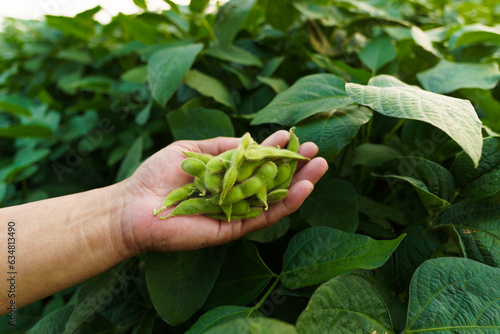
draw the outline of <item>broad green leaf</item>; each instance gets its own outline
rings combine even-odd
[[[205,9],[209,2],[209,0],[191,0],[189,4],[189,7],[192,12],[202,13]]]
[[[386,145],[367,143],[357,146],[352,159],[351,165],[361,165],[373,168],[380,166],[383,163],[387,161],[401,156],[401,153],[396,149]]]
[[[209,310],[222,305],[247,305],[258,297],[273,276],[273,274],[266,265],[261,258],[256,247],[250,241],[243,239],[228,247],[225,260],[221,268],[219,276],[211,292],[205,302],[203,309]]]
[[[151,90],[153,98],[162,106],[164,106],[183,82],[184,78],[193,64],[197,55],[203,48],[203,44],[192,44],[192,45],[173,47],[161,50],[154,53],[149,60],[148,65],[148,80]]]
[[[92,64],[92,58],[89,52],[85,50],[73,49],[66,49],[58,52],[57,55],[58,58],[69,60],[79,63],[88,65]]]
[[[137,84],[142,84],[148,81],[148,68],[145,64],[140,66],[136,67],[129,70],[122,74],[120,78],[124,81]]]
[[[37,324],[25,333],[27,334],[59,334],[63,332],[65,328],[66,324],[73,312],[75,305],[67,305],[55,310],[42,318],[41,320],[36,323]]]
[[[444,131],[462,147],[473,160],[477,167],[481,153],[482,141],[481,128],[481,123],[474,109],[469,101],[445,96],[425,91],[406,84],[391,76],[382,75],[372,78],[367,86],[349,83],[346,84],[346,90],[350,97],[358,103],[365,105],[386,116],[418,120],[429,123]]]
[[[466,26],[456,32],[450,37],[449,42],[449,47],[454,48],[465,45],[474,44],[500,44],[500,29],[497,27],[489,27],[482,24],[475,24]]]
[[[391,39],[387,37],[377,37],[366,45],[359,54],[359,57],[362,62],[375,73],[379,69],[383,66],[396,59],[397,55],[395,47],[391,44]]]
[[[147,10],[147,7],[146,0],[133,0],[134,4],[141,8],[142,9]]]
[[[65,33],[69,34],[84,40],[88,40],[93,34],[94,30],[92,26],[88,24],[85,20],[62,16],[45,15],[46,24]]]
[[[149,103],[145,105],[143,109],[137,114],[135,118],[135,122],[139,125],[143,126],[144,125],[148,122],[151,112],[151,109],[153,101],[150,101]]]
[[[245,50],[233,45],[223,46],[217,45],[205,50],[205,54],[209,55],[216,58],[233,63],[250,66],[256,66],[261,67],[263,66],[262,61],[251,53]]]
[[[298,334],[294,326],[279,320],[271,318],[259,317],[253,317],[255,318],[239,319],[235,319],[210,329],[204,333],[209,334],[282,334]]]
[[[406,291],[410,283],[412,277],[415,271],[423,262],[432,257],[435,251],[447,242],[447,236],[441,232],[430,231],[419,225],[410,228],[404,231],[408,234],[402,241],[394,253],[395,271],[400,291]]]
[[[286,126],[293,126],[303,119],[320,112],[327,112],[344,107],[352,103],[352,101],[345,91],[345,82],[333,74],[315,74],[301,78],[293,85],[288,89],[275,97],[271,103],[257,113],[251,124],[256,125],[266,123],[277,123]]]
[[[272,1],[266,1],[264,7],[266,20],[271,26],[284,32],[296,21],[300,14],[293,6],[294,2],[293,0],[274,0]]]
[[[30,117],[31,113],[29,109],[21,105],[6,101],[1,101],[0,99],[0,112],[5,112],[9,113],[13,115],[17,115]]]
[[[24,125],[13,125],[9,127],[0,128],[0,137],[9,138],[22,138],[26,137],[37,138],[48,138],[52,136],[52,130],[48,127],[44,125],[30,124]]]
[[[357,106],[350,106],[337,109],[323,113],[319,113],[298,124],[296,128],[296,135],[300,138],[301,142],[312,141],[319,147],[319,156],[323,157],[330,163],[340,152],[356,135],[362,125],[367,123],[372,118],[372,113],[368,108]]]
[[[457,157],[453,163],[451,171],[461,195],[467,198],[476,199],[480,199],[485,198],[494,194],[500,190],[500,138],[494,137],[484,138],[482,155],[478,166],[474,168],[474,165],[470,158],[462,152]]]
[[[148,263],[146,270],[146,279],[151,301],[163,320],[174,327],[190,318],[202,306],[213,287],[218,276],[225,256],[225,247],[211,247],[188,252],[168,253],[147,253]]]
[[[495,87],[500,80],[500,72],[498,64],[495,62],[483,63],[479,64],[475,63],[455,63],[443,59],[433,68],[417,74],[418,80],[426,90],[438,93],[447,93],[455,91],[462,88],[472,88],[491,89]]]
[[[287,233],[291,225],[290,218],[287,216],[282,219],[273,225],[269,227],[252,232],[246,235],[246,238],[250,240],[262,243],[267,243],[271,242],[280,238]]]
[[[500,267],[500,228],[499,224],[500,210],[500,203],[484,202],[475,202],[460,202],[455,204],[445,211],[442,215],[434,224],[436,226],[442,226],[453,225],[462,244],[465,250],[467,257],[494,267]]]
[[[432,213],[443,210],[450,206],[450,202],[454,199],[455,189],[453,178],[450,172],[445,168],[429,160],[415,157],[400,157],[395,159],[388,161],[380,167],[380,177],[391,178],[407,181],[414,187],[426,208]],[[388,181],[392,189],[394,186],[394,182],[389,180]]]
[[[66,85],[66,89],[73,90],[78,90],[94,92],[106,92],[110,91],[113,86],[114,82],[112,79],[106,76],[98,75],[92,75],[83,78],[79,78],[70,82]]]
[[[242,318],[243,319],[247,319],[249,316],[254,317],[259,317],[264,316],[259,312],[252,308],[241,306],[220,306],[209,311],[202,315],[197,321],[185,334],[201,334],[210,329],[228,322],[234,319]]]
[[[169,112],[167,115],[167,119],[171,130],[176,140],[200,140],[213,138],[218,136],[233,137],[234,135],[234,129],[230,118],[224,113],[218,110],[201,108],[190,108]]]
[[[288,89],[289,87],[288,85],[283,79],[279,78],[272,78],[260,76],[257,76],[257,80],[269,86],[278,94]]]
[[[416,271],[411,281],[407,323],[405,334],[422,333],[498,333],[500,329],[499,317],[500,311],[500,269],[487,266],[472,260],[460,258],[439,258],[426,261]]]
[[[284,258],[282,277],[282,282],[285,287],[295,289],[324,282],[332,278],[346,274],[358,269],[372,269],[382,266],[404,238],[404,234],[393,240],[382,240],[378,241],[364,235],[347,233],[328,227],[311,227],[295,235],[289,243]]]
[[[304,219],[312,226],[328,226],[342,231],[351,233],[357,230],[358,222],[357,193],[353,186],[347,181],[340,179],[330,179],[319,183],[300,208],[300,216]]]
[[[128,177],[133,174],[133,173],[140,163],[142,157],[143,151],[143,138],[139,136],[134,142],[128,151],[121,163],[117,173],[116,178],[115,177],[116,182],[120,182]]]
[[[205,96],[213,98],[216,101],[222,104],[231,108],[235,108],[235,106],[231,94],[224,84],[217,79],[196,70],[190,70],[187,74],[185,78],[185,84],[199,92],[201,94]]]
[[[236,68],[228,64],[222,63],[221,62],[221,67],[225,70],[237,76],[243,86],[248,90],[251,88],[252,84],[252,80],[249,75],[248,75],[240,68]]]
[[[306,308],[299,317],[296,324],[298,333],[318,334],[329,333],[394,333],[387,308],[383,301],[372,286],[362,278],[350,275],[343,276],[334,278],[320,286],[313,294]]]
[[[440,58],[444,58],[443,57],[437,49],[433,46],[432,42],[433,42],[431,38],[427,35],[427,33],[422,30],[418,27],[416,26],[412,26],[411,31],[411,35],[416,44],[420,46],[425,50],[431,53]]]
[[[90,279],[83,287],[78,294],[78,298],[72,313],[67,322],[64,330],[64,334],[69,334],[73,333],[86,321],[94,315],[101,305],[106,297],[111,294],[115,286],[122,283],[127,279],[125,276],[125,271],[131,262],[122,262],[122,263],[99,275]]]
[[[255,0],[230,0],[223,5],[216,14],[214,25],[214,31],[220,45],[226,46],[232,43],[248,13],[255,3]]]
[[[367,83],[372,76],[370,72],[365,70],[352,67],[342,61],[338,61],[332,60],[328,57],[323,55],[318,54],[314,54],[310,59],[322,68],[342,78],[342,79],[356,83]]]

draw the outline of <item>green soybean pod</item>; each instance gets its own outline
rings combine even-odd
[[[206,166],[201,160],[194,158],[187,158],[182,161],[181,166],[181,167],[184,171],[190,175],[200,178],[203,182],[205,176]]]
[[[286,148],[291,151],[297,153],[298,153],[299,147],[300,145],[298,137],[294,134],[295,127],[290,128],[290,138],[289,143],[288,143]],[[291,160],[289,161],[290,169],[290,175],[288,179],[284,182],[281,184],[277,186],[277,188],[286,189],[290,184],[297,167],[297,160]]]
[[[191,196],[195,194],[197,188],[194,183],[190,183],[175,189],[168,194],[164,200],[162,206],[158,209],[153,209],[153,215],[156,216],[162,211],[170,206],[178,203],[189,198]]]
[[[220,205],[220,207],[224,213],[226,217],[226,220],[229,221],[231,217],[233,204],[229,203],[231,204],[226,204]]]
[[[212,194],[216,194],[220,193],[222,189],[222,185],[223,175],[221,174],[212,174],[206,170],[205,175],[204,182],[206,187]]]
[[[258,201],[264,206],[264,210],[266,210],[268,209],[267,196],[267,186],[265,186],[257,192],[255,196]],[[261,206],[260,204],[259,206]],[[279,171],[279,168],[278,169]]]
[[[285,149],[280,149],[275,147],[259,146],[260,147],[254,146],[250,146],[245,152],[245,158],[248,160],[255,160],[268,159],[283,158],[303,160],[311,160],[295,152]]]
[[[277,167],[271,160],[260,167],[253,176],[231,188],[228,192],[226,197],[222,202],[222,196],[219,203],[234,203],[246,198],[250,197],[254,195],[261,189],[275,178],[277,171]]]
[[[237,177],[236,182],[241,182],[245,180],[251,176],[258,167],[259,167],[268,161],[267,159],[262,159],[264,160],[248,161],[248,160],[243,162],[237,172]]]
[[[229,218],[232,220],[238,220],[251,219],[259,216],[263,211],[263,209],[259,207],[252,207],[246,214],[242,215],[234,215],[234,214]],[[223,220],[227,220],[226,216],[222,214],[209,214],[206,216],[216,219]]]
[[[183,215],[190,215],[211,214],[215,214],[222,213],[222,209],[217,205],[212,203],[209,199],[196,197],[185,200],[177,205],[172,212],[168,215],[164,217],[159,217],[162,219],[166,219],[172,217]]]
[[[276,177],[268,184],[267,189],[271,190],[278,185],[282,184],[288,180],[290,178],[291,168],[289,163],[284,163],[279,166],[278,165]]]
[[[207,164],[210,159],[214,157],[213,156],[209,154],[201,153],[196,152],[182,151],[188,158],[193,158],[197,159],[201,161],[205,164]]]
[[[200,193],[200,196],[205,196],[206,194],[207,189],[204,183],[200,178],[196,177],[195,178],[194,183],[196,187]]]
[[[282,200],[288,196],[289,190],[287,189],[275,189],[267,194],[267,199],[268,203],[272,203],[277,202]]]
[[[207,163],[207,170],[209,170],[209,172],[213,174],[222,172],[230,167],[231,159],[233,154],[236,150],[237,149],[233,149],[226,151],[210,159]]]
[[[242,163],[245,156],[245,152],[252,142],[252,139],[248,131],[241,139],[239,144],[232,156],[230,166],[227,170],[224,176],[223,180],[220,200],[219,205],[223,204],[224,199],[233,185],[235,184],[237,177],[238,170]]]

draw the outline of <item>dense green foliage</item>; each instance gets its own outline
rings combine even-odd
[[[174,140],[240,136],[247,131],[259,142],[274,131],[295,126],[300,142],[314,141],[331,167],[299,211],[267,229],[254,233],[229,245],[182,253],[149,253],[127,261],[100,276],[19,310],[15,332],[48,333],[105,333],[121,332],[144,333],[447,333],[500,333],[500,139],[496,133],[500,131],[500,27],[500,5],[494,0],[357,0],[232,0],[212,14],[206,10],[207,0],[193,0],[188,7],[174,6],[169,11],[117,16],[104,25],[92,19],[99,7],[70,18],[47,15],[45,22],[7,20],[0,42],[0,204],[8,206],[108,185],[127,178],[144,159]],[[13,331],[2,317],[0,332]],[[133,1],[145,10],[145,1]]]

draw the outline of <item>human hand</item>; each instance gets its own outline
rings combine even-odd
[[[236,147],[241,139],[238,138],[217,137],[213,139],[198,141],[177,141],[158,152],[145,161],[131,177],[120,183],[123,205],[121,224],[121,234],[132,256],[147,251],[185,251],[227,243],[253,231],[271,226],[284,217],[296,211],[313,189],[314,185],[329,168],[324,158],[315,158],[308,162],[299,161],[296,172],[289,189],[289,195],[282,201],[269,205],[269,209],[257,218],[246,220],[235,220],[230,222],[209,218],[205,216],[179,216],[162,220],[152,214],[154,208],[159,207],[168,193],[175,189],[192,181],[192,177],[183,171],[179,165],[186,157],[181,151],[207,153],[215,155]],[[284,147],[289,139],[289,133],[285,131],[278,131],[267,138],[261,145]],[[310,142],[300,145],[299,153],[312,159],[318,152],[317,146]]]

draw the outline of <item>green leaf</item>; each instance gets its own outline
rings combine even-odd
[[[450,37],[449,42],[449,48],[456,48],[460,46],[474,44],[500,44],[500,29],[497,27],[490,27],[480,24],[472,24],[464,27],[456,32]]]
[[[330,74],[315,74],[301,78],[292,86],[282,93],[277,95],[271,103],[257,113],[251,124],[256,125],[266,123],[277,123],[286,126],[293,126],[303,119],[320,112],[327,112],[344,107],[352,103],[352,101],[345,91],[345,83],[337,76]]]
[[[258,297],[273,276],[273,274],[266,265],[261,258],[256,247],[249,241],[244,239],[228,247],[225,259],[221,269],[220,274],[214,286],[203,307],[207,310],[224,305],[247,305]]]
[[[143,109],[137,114],[135,118],[135,122],[139,125],[143,126],[144,125],[148,122],[151,112],[151,109],[153,101],[151,101],[146,105],[145,105]]]
[[[6,101],[0,101],[0,112],[5,112],[9,113],[13,115],[25,116],[30,117],[31,113],[29,109],[21,105]]]
[[[197,55],[203,48],[203,44],[192,44],[192,45],[173,47],[160,50],[154,53],[149,60],[148,65],[148,80],[152,93],[154,99],[162,106],[164,106],[183,82],[184,78],[193,64]]]
[[[42,318],[41,320],[36,323],[37,324],[25,333],[27,334],[58,334],[63,332],[67,322],[73,312],[75,305],[67,305],[55,310]]]
[[[495,87],[500,80],[500,72],[498,64],[495,62],[483,63],[479,64],[475,63],[454,63],[443,59],[434,67],[423,72],[418,73],[417,77],[419,81],[426,90],[438,93],[447,93],[455,91],[462,88],[474,88],[491,89]]]
[[[400,157],[386,162],[380,168],[381,174],[377,175],[381,177],[400,179],[408,182],[414,187],[426,208],[432,213],[446,209],[455,196],[455,190],[453,178],[450,172],[445,168],[429,160],[415,157]],[[392,189],[394,186],[394,182],[388,180]]]
[[[147,65],[143,65],[136,67],[129,70],[124,73],[119,77],[124,81],[137,84],[142,84],[147,82],[148,78],[148,69]]]
[[[359,57],[362,62],[375,73],[379,69],[383,66],[396,59],[397,55],[396,50],[392,43],[390,38],[383,36],[374,39],[370,42],[363,48],[359,54]]]
[[[401,156],[401,153],[396,149],[386,145],[367,143],[357,146],[351,163],[353,166],[357,165],[361,165],[373,168],[380,166],[383,163],[387,161]]]
[[[64,334],[74,333],[87,319],[91,318],[101,305],[103,301],[112,291],[117,284],[125,279],[125,270],[130,262],[123,262],[113,268],[89,280],[80,291],[73,311],[67,322],[64,330]]]
[[[235,106],[231,94],[224,84],[217,79],[196,70],[190,70],[185,78],[185,84],[199,92],[201,94],[205,96],[213,98],[216,101],[222,104],[231,108],[235,108]]]
[[[209,2],[209,0],[191,0],[189,4],[189,7],[192,12],[201,13],[204,11]]]
[[[146,280],[152,303],[164,321],[173,326],[180,324],[187,320],[202,306],[213,287],[218,276],[225,256],[225,247],[211,247],[194,251],[174,253],[148,253],[147,257],[149,262],[146,268]]]
[[[169,112],[167,115],[167,119],[171,130],[176,140],[200,140],[213,138],[218,136],[233,137],[235,132],[230,118],[223,112],[218,110],[202,108],[190,108]]]
[[[145,0],[133,0],[134,4],[141,8],[142,9],[147,10],[147,5]]]
[[[289,87],[288,85],[283,79],[279,78],[268,78],[270,77],[257,76],[257,80],[271,87],[278,94],[288,89]]]
[[[64,59],[72,61],[83,64],[88,65],[92,64],[92,58],[89,52],[85,50],[73,49],[64,49],[66,50],[62,50],[57,53],[57,58]]]
[[[284,32],[300,17],[300,13],[293,7],[295,1],[291,0],[273,0],[269,1],[266,1],[264,6],[265,12],[266,21],[274,27]]]
[[[255,0],[230,0],[223,5],[216,14],[214,25],[214,31],[220,45],[225,46],[231,44],[239,31],[248,13],[255,3]]]
[[[347,181],[340,179],[329,179],[329,180],[321,182],[316,186],[311,194],[300,208],[300,216],[304,219],[312,226],[328,226],[342,231],[351,233],[357,230],[358,222],[357,193],[353,186]]]
[[[301,142],[311,141],[318,145],[319,149],[318,155],[323,157],[330,163],[340,152],[356,135],[362,125],[367,123],[372,118],[372,113],[368,108],[357,106],[350,106],[337,109],[324,113],[319,113],[298,124],[296,128],[296,135],[300,138]]]
[[[306,308],[299,317],[296,324],[298,333],[322,334],[327,333],[393,333],[391,321],[387,308],[382,300],[372,286],[362,278],[349,275],[334,278],[320,286],[313,294]]]
[[[118,170],[115,180],[116,182],[120,182],[128,177],[133,174],[133,173],[140,163],[142,157],[143,151],[143,138],[139,136],[134,142],[128,151],[126,155],[122,161]]]
[[[411,31],[411,35],[416,44],[420,46],[425,50],[431,53],[440,58],[443,58],[439,51],[435,49],[432,43],[433,41],[426,32],[422,30],[418,27],[416,26],[412,26]]]
[[[500,228],[498,222],[500,215],[500,203],[482,202],[460,202],[447,209],[438,220],[432,224],[438,227],[444,227],[448,225],[453,225],[462,244],[466,252],[467,257],[494,267],[500,267]]]
[[[197,321],[185,334],[200,334],[219,325],[224,324],[234,319],[246,319],[250,316],[255,317],[261,317],[263,316],[260,312],[256,311],[252,308],[240,306],[220,306],[209,311],[202,315]]]
[[[64,33],[69,34],[84,40],[88,40],[92,36],[94,32],[93,26],[88,23],[87,20],[72,18],[71,17],[59,16],[45,15],[45,19],[48,26],[59,30]]]
[[[346,90],[350,97],[358,103],[369,107],[386,116],[418,120],[431,124],[444,131],[462,147],[473,160],[475,165],[478,164],[481,153],[482,142],[481,123],[474,109],[469,101],[440,95],[422,90],[414,86],[408,85],[391,76],[382,75],[372,78],[367,86],[349,83],[346,84]]]
[[[497,319],[500,312],[500,269],[491,267],[468,259],[456,258],[440,258],[427,261],[418,268],[411,281],[407,323],[407,327],[404,333],[496,333],[500,331],[500,324]]]
[[[483,145],[483,150],[479,164],[476,168],[470,158],[462,152],[457,156],[451,168],[451,171],[462,196],[473,199],[480,199],[485,198],[494,194],[500,190],[500,138],[494,137],[484,138]]]
[[[245,237],[250,240],[262,243],[268,243],[278,239],[285,235],[288,231],[291,225],[290,218],[287,216],[282,219],[273,225],[269,227],[252,232],[246,235]]]
[[[412,277],[415,271],[423,262],[432,257],[435,251],[447,242],[446,237],[443,232],[436,232],[430,231],[421,226],[415,226],[404,231],[407,235],[396,250],[394,256],[397,281],[401,291],[406,291],[410,283]]]
[[[209,55],[216,58],[233,63],[250,66],[256,66],[261,67],[263,66],[262,61],[251,53],[245,50],[233,45],[223,46],[217,45],[205,50],[205,54]]]
[[[207,334],[222,334],[220,333],[229,334],[298,334],[294,326],[279,320],[271,318],[259,317],[255,318],[239,319],[235,319],[215,327],[205,332]]]
[[[4,128],[0,128],[0,137],[9,138],[23,138],[27,137],[36,138],[48,138],[52,136],[52,130],[48,127],[44,125],[30,124],[24,125],[13,125],[9,127]]]
[[[332,278],[349,273],[357,269],[372,269],[382,266],[404,238],[404,234],[393,240],[374,240],[367,236],[343,232],[329,227],[311,227],[295,235],[290,242],[285,253],[282,276],[282,282],[285,287],[295,289],[324,282]]]

